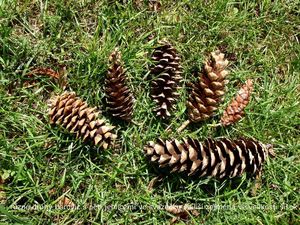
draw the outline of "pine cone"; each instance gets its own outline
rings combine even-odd
[[[221,120],[222,125],[225,126],[230,125],[238,121],[243,117],[245,108],[248,104],[250,100],[250,96],[253,89],[253,83],[251,79],[248,79],[238,92],[237,96],[231,102],[223,113]]]
[[[160,168],[165,168],[172,173],[173,172],[182,172],[186,174],[200,177],[205,176],[210,176],[219,178],[230,177],[230,178],[239,176],[245,172],[254,175],[258,174],[262,169],[262,165],[268,155],[272,153],[272,148],[268,145],[264,145],[257,141],[250,139],[245,139],[229,140],[225,138],[216,140],[208,139],[201,143],[197,140],[189,138],[183,140],[181,144],[178,140],[165,141],[158,139],[157,143],[151,142],[147,145],[144,148],[145,153],[151,162],[159,165]]]
[[[75,133],[77,138],[80,138],[84,141],[90,140],[96,145],[107,149],[117,137],[116,134],[111,133],[114,127],[109,125],[106,125],[104,120],[97,119],[99,112],[96,111],[96,108],[92,108],[88,107],[87,103],[78,98],[74,92],[66,92],[52,99],[52,102],[49,113],[50,119],[50,123],[53,124],[60,125],[65,128],[71,133]]]
[[[125,71],[122,65],[121,60],[121,56],[120,52],[116,49],[110,56],[109,58],[111,65],[108,70],[106,81],[106,86],[105,93],[106,91],[108,110],[113,116],[126,121],[131,121],[133,110],[134,98],[132,93],[128,87],[126,86],[126,82]]]
[[[223,100],[223,96],[225,92],[225,86],[227,82],[225,79],[229,72],[225,70],[228,64],[228,60],[224,59],[224,54],[220,53],[220,51],[216,51],[211,53],[211,59],[205,63],[200,78],[199,82],[190,85],[192,89],[187,105],[189,118],[193,122],[197,122],[205,120],[211,117],[216,110],[219,104]]]
[[[151,74],[156,78],[152,81],[151,88],[151,95],[152,99],[156,102],[158,106],[154,110],[156,114],[164,119],[171,116],[170,111],[174,108],[174,104],[178,96],[176,92],[178,88],[178,84],[181,79],[182,68],[180,65],[180,59],[177,53],[175,48],[171,46],[171,44],[165,41],[160,41],[161,46],[157,47],[154,52],[152,56],[152,60],[156,61],[156,65],[151,69]]]

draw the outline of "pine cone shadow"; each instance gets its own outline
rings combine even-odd
[[[218,195],[224,195],[230,190],[237,190],[241,189],[244,190],[248,190],[252,184],[254,179],[247,175],[247,179],[243,179],[243,177],[227,178],[220,179],[203,177],[202,178],[196,177],[191,176],[191,177],[181,174],[169,174],[168,170],[162,169],[157,169],[153,167],[148,163],[149,167],[149,174],[159,174],[159,181],[155,182],[155,184],[150,188],[155,192],[159,192],[162,190],[167,190],[173,193],[184,190],[186,190],[186,185],[191,183],[198,184],[196,188],[200,188],[202,193],[206,193],[207,197],[212,197]]]
[[[89,141],[83,141],[77,138],[73,135],[68,133],[67,131],[63,132],[61,128],[56,128],[55,133],[59,136],[58,141],[50,141],[51,143],[46,142],[46,148],[42,150],[48,153],[45,154],[45,159],[48,163],[52,163],[64,161],[66,164],[65,158],[69,158],[67,164],[71,162],[71,166],[74,165],[82,165],[82,161],[83,157],[87,158],[92,162],[98,165],[105,164],[106,160],[106,155],[111,151],[111,147],[105,150],[100,147],[95,146]],[[60,152],[55,151],[56,149],[60,149]],[[69,157],[68,156],[68,152],[70,152]],[[86,170],[83,167],[82,170]],[[81,166],[77,167],[80,168]],[[53,147],[53,152],[52,150]]]

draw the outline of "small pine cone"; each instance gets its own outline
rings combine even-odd
[[[74,92],[66,92],[52,99],[49,113],[50,119],[50,124],[60,125],[65,128],[71,133],[76,134],[76,138],[80,138],[84,141],[90,140],[97,146],[104,147],[102,148],[107,149],[109,145],[111,145],[116,138],[116,134],[113,134],[112,131],[114,127],[106,124],[104,120],[97,119],[99,112],[97,112],[95,108],[88,107],[87,103],[78,98]]]
[[[106,81],[106,88],[105,90],[107,99],[108,110],[113,116],[126,121],[131,121],[132,117],[134,100],[133,94],[130,90],[126,85],[126,80],[125,71],[122,65],[121,60],[121,53],[116,49],[112,53],[109,58],[111,65],[108,70]]]
[[[225,79],[229,72],[226,69],[228,64],[228,60],[224,59],[224,54],[218,50],[211,53],[211,58],[209,61],[205,62],[199,82],[190,85],[192,89],[189,97],[187,105],[189,118],[193,122],[199,122],[207,119],[211,117],[216,110],[220,102],[222,102],[225,91],[225,87],[227,80]]]
[[[250,100],[251,93],[253,89],[253,83],[251,79],[248,79],[238,92],[237,96],[231,102],[223,113],[221,120],[222,125],[225,126],[230,125],[238,121],[243,117],[245,108],[248,104]]]
[[[172,173],[175,172],[181,172],[186,174],[189,176],[198,176],[196,177],[208,176],[220,178],[227,177],[236,177],[240,176],[245,172],[249,174],[256,175],[261,171],[263,162],[265,161],[267,156],[272,153],[271,145],[264,145],[257,141],[250,139],[243,139],[231,140],[224,138],[215,140],[207,139],[201,143],[197,140],[189,138],[183,140],[180,144],[179,140],[165,141],[158,139],[157,143],[151,142],[143,148],[146,155],[152,163],[157,164],[161,168],[165,168]]]
[[[151,84],[151,96],[158,106],[154,110],[156,114],[164,119],[171,116],[170,112],[174,107],[175,102],[178,97],[178,93],[176,92],[178,88],[178,84],[181,79],[182,68],[180,64],[180,59],[175,48],[171,46],[171,44],[165,41],[160,41],[161,46],[157,47],[152,56],[152,60],[157,64],[151,69],[151,73],[155,78]]]

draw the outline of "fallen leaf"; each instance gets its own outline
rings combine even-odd
[[[51,197],[52,196],[56,193],[57,190],[54,188],[53,188],[49,190],[48,193]]]
[[[197,216],[199,216],[200,213],[193,207],[186,205],[172,205],[167,207],[166,206],[165,210],[170,213],[176,216],[176,217],[171,219],[170,222],[172,224],[173,224],[179,221],[186,221],[189,219],[190,215]]]
[[[273,184],[273,182],[270,186],[271,189],[274,190],[278,190],[279,188],[280,187],[276,184]]]
[[[156,12],[160,11],[161,7],[161,2],[157,0],[149,0],[149,8],[151,11],[155,11]]]
[[[37,75],[45,75],[55,79],[61,88],[64,90],[66,89],[68,83],[67,82],[67,73],[66,66],[64,65],[59,65],[59,69],[58,71],[51,69],[53,68],[45,67],[39,67],[32,70],[27,74],[27,77],[33,77]],[[36,83],[33,81],[25,81],[24,84],[26,88],[30,87]]]
[[[64,208],[66,207],[72,209],[74,209],[76,206],[74,202],[69,198],[65,196],[63,197],[59,200],[57,204],[60,208]]]
[[[56,79],[59,79],[60,75],[59,72],[56,71],[48,67],[41,67],[34,69],[30,71],[27,75],[27,76],[32,77],[35,75],[46,75],[50,77],[52,77]]]
[[[142,9],[143,5],[143,1],[141,0],[135,0],[134,3],[135,7],[139,9]]]
[[[154,177],[149,183],[147,189],[150,191],[152,191],[154,186],[157,185],[155,184],[161,181],[162,181],[163,177],[161,174],[160,176]]]
[[[58,83],[60,87],[64,90],[65,90],[68,84],[67,79],[67,74],[68,76],[67,70],[65,65],[61,65],[58,73],[59,73]]]
[[[256,196],[257,192],[261,187],[262,183],[261,174],[261,170],[256,176],[256,178],[253,186],[252,187],[250,192],[251,196]]]

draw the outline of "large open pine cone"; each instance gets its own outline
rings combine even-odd
[[[121,56],[120,52],[116,49],[109,57],[110,65],[105,83],[106,83],[106,89],[105,89],[107,100],[108,109],[112,116],[122,119],[126,121],[131,121],[133,110],[134,98],[132,93],[126,84],[126,80],[125,71],[122,65],[121,60]]]
[[[96,108],[89,107],[87,103],[78,98],[74,92],[66,92],[61,95],[57,96],[53,99],[51,104],[49,113],[50,119],[50,123],[53,124],[60,125],[65,128],[71,133],[76,134],[76,138],[80,138],[84,141],[90,140],[96,145],[107,149],[109,145],[111,145],[116,138],[116,134],[113,134],[112,131],[114,127],[106,124],[104,120],[97,119],[99,112],[96,111]]]
[[[187,107],[188,109],[188,114],[191,121],[196,122],[202,121],[210,118],[217,109],[219,103],[223,100],[223,96],[225,92],[225,86],[227,82],[225,78],[228,74],[226,68],[228,64],[228,60],[224,59],[224,55],[220,51],[216,51],[211,53],[211,58],[206,62],[204,66],[198,82],[194,84],[190,84],[192,90],[188,99]]]
[[[158,139],[157,143],[151,142],[143,148],[145,153],[151,162],[156,164],[162,168],[166,168],[171,172],[182,172],[192,176],[192,175],[200,177],[205,176],[210,176],[219,178],[228,177],[236,177],[241,175],[245,172],[254,175],[258,174],[262,169],[262,165],[269,153],[271,154],[271,147],[251,139],[243,139],[231,140],[224,138],[215,140],[211,139],[208,139],[201,143],[197,140],[189,138],[180,142],[176,139],[171,141]]]
[[[171,116],[170,112],[174,107],[175,102],[178,97],[178,93],[176,92],[178,88],[178,84],[181,79],[182,68],[180,64],[180,59],[177,53],[175,48],[171,46],[171,44],[165,41],[161,41],[160,46],[156,48],[152,56],[152,60],[155,62],[155,66],[151,69],[151,73],[153,77],[155,77],[151,84],[151,95],[152,99],[156,102],[157,106],[154,110],[156,114],[164,119]]]

